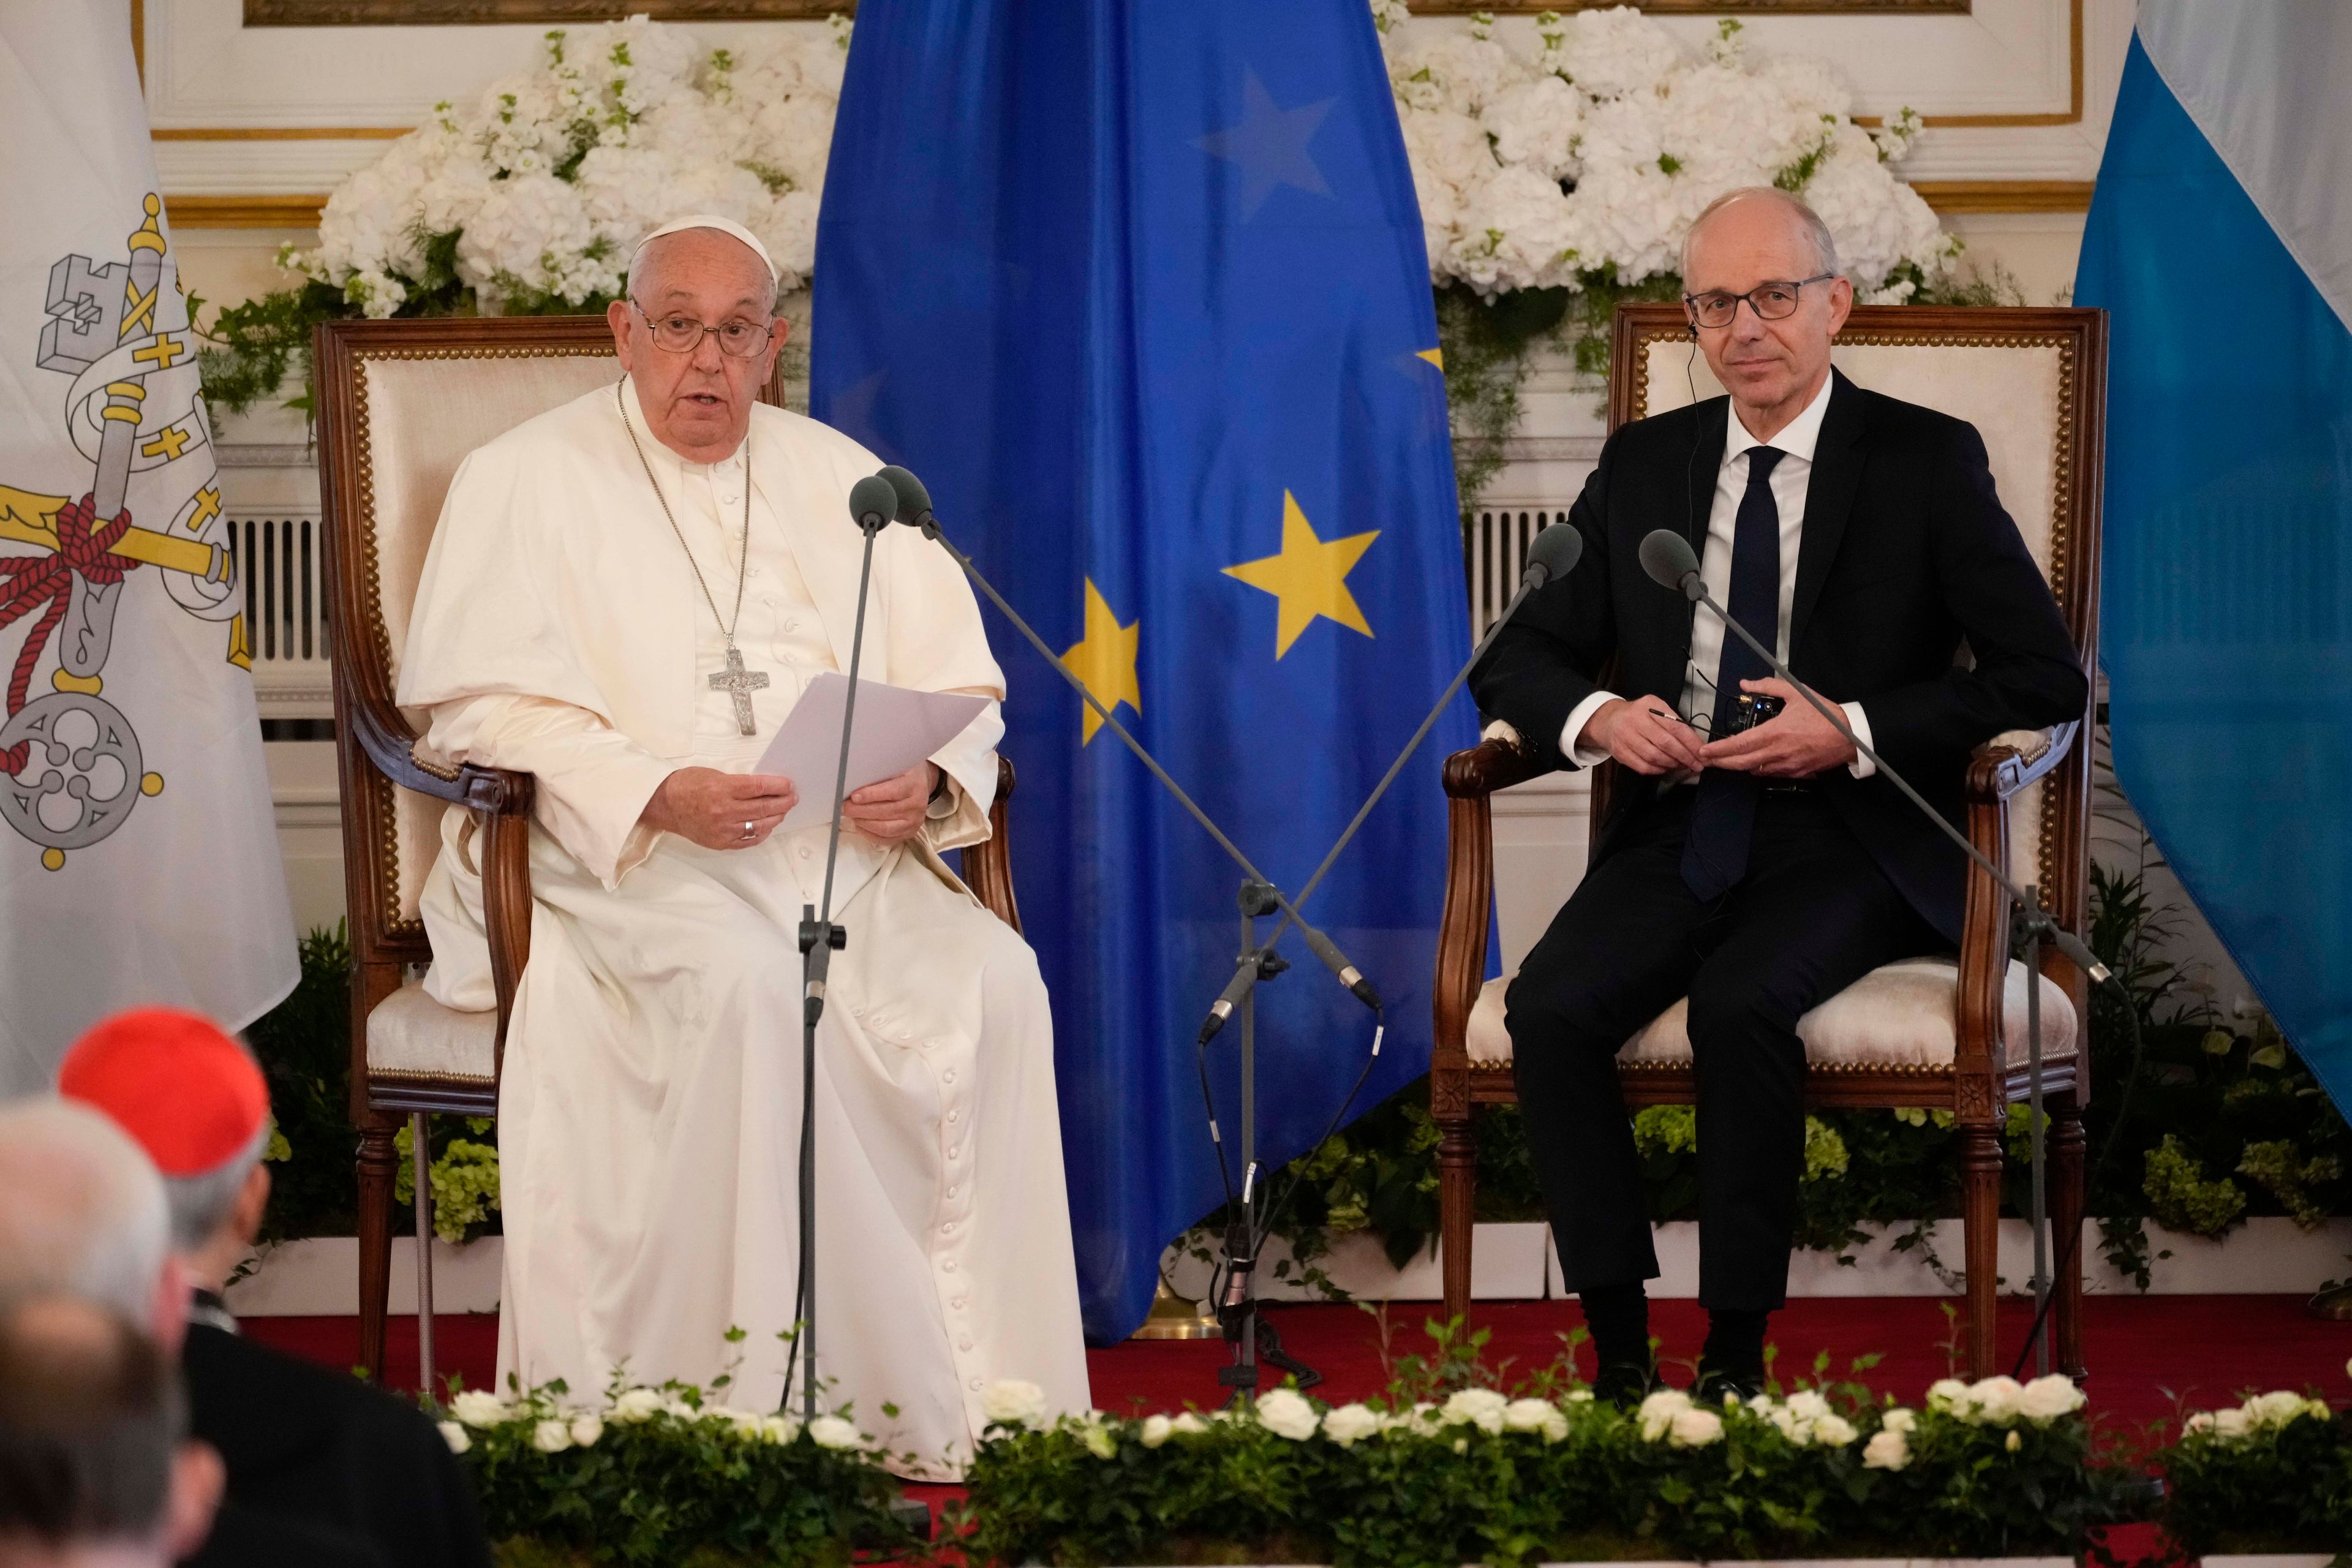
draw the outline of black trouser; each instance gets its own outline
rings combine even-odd
[[[1804,1013],[1876,966],[1949,947],[1901,896],[1819,792],[1768,792],[1760,797],[1747,878],[1719,898],[1702,904],[1682,881],[1680,864],[1694,789],[1674,788],[1639,807],[1611,852],[1587,875],[1525,962],[1507,997],[1518,1097],[1570,1291],[1640,1282],[1659,1274],[1643,1201],[1640,1165],[1615,1070],[1615,1053],[1644,1026],[1685,994],[1696,1074],[1702,1304],[1716,1310],[1772,1310],[1783,1305],[1803,1150],[1806,1056],[1793,1026]]]

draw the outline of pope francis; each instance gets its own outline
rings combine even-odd
[[[420,585],[397,696],[439,756],[536,774],[531,947],[509,1031],[499,1115],[505,1256],[499,1370],[594,1401],[608,1385],[733,1376],[728,1404],[765,1414],[783,1391],[796,1286],[801,906],[819,901],[826,826],[777,829],[801,794],[832,785],[751,771],[810,679],[848,667],[861,546],[845,496],[879,461],[834,429],[755,401],[783,342],[772,268],[756,237],[722,217],[671,223],[642,241],[609,320],[625,376],[475,450],[453,479]],[[939,857],[987,837],[1003,687],[971,592],[949,557],[911,530],[888,529],[877,544],[861,675],[905,687],[985,695],[988,708],[933,760],[847,798],[834,903],[850,942],[834,962],[816,1061],[818,1351],[827,1407],[849,1401],[857,1424],[927,1479],[953,1479],[984,1424],[983,1394],[1000,1378],[1037,1383],[1054,1409],[1085,1409],[1087,1389],[1058,1131],[1048,1005],[1033,953],[965,889]],[[461,1009],[494,1005],[469,815],[453,808],[424,899],[436,998]]]

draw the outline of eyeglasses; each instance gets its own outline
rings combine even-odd
[[[713,327],[688,315],[673,312],[656,317],[632,298],[629,302],[646,321],[655,344],[666,352],[688,354],[698,351],[705,335],[716,336],[722,353],[736,358],[752,358],[763,350],[773,332],[771,326],[734,317]]]
[[[1810,284],[1835,279],[1832,272],[1790,282],[1777,281],[1765,283],[1744,294],[1719,291],[1683,297],[1697,326],[1712,329],[1727,328],[1733,322],[1740,301],[1745,300],[1759,320],[1771,321],[1788,318],[1799,309],[1801,289]]]

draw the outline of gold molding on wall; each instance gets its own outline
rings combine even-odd
[[[326,197],[316,195],[165,195],[166,215],[174,230],[195,229],[316,228]]]
[[[1913,185],[1937,214],[1979,214],[2086,212],[2094,187],[2091,182],[2044,181],[1921,181]],[[167,212],[175,228],[315,228],[326,197],[319,195],[167,195]]]

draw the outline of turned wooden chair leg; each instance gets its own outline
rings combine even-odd
[[[1993,1375],[1998,1359],[1997,1308],[1999,1290],[1998,1255],[2000,1192],[2003,1152],[1993,1127],[1962,1125],[1958,1151],[1963,1211],[1968,1363],[1967,1375],[1973,1380]]]
[[[2079,1383],[2086,1374],[2082,1341],[2083,1301],[2086,1241],[2083,1239],[2085,1203],[2085,1138],[2078,1096],[2070,1092],[2051,1098],[2048,1152],[2051,1160],[2051,1212],[2055,1246],[2066,1260],[2053,1283],[2057,1294],[2053,1307],[2054,1363],[2055,1368]]]
[[[385,1347],[394,1182],[397,1169],[396,1123],[373,1117],[361,1131],[357,1159],[359,1257],[360,1362],[371,1382],[383,1383],[385,1372]]]
[[[1471,1295],[1476,1165],[1476,1138],[1472,1111],[1459,1119],[1448,1118],[1441,1121],[1438,1157],[1441,1191],[1441,1250],[1444,1309],[1448,1322],[1464,1317],[1468,1310]]]

